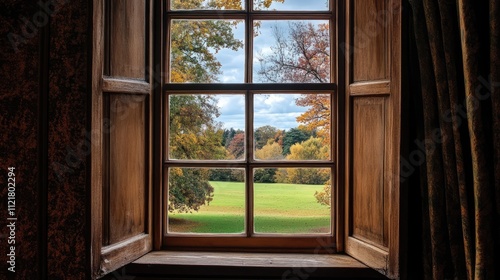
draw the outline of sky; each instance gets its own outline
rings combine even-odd
[[[300,94],[256,94],[254,97],[254,129],[267,125],[273,126],[279,129],[287,130],[298,126],[296,118],[306,111],[308,107],[302,107],[295,105],[295,100],[300,97]],[[244,95],[217,95],[213,96],[218,100],[218,105],[221,115],[216,120],[222,123],[224,128],[228,129],[231,128],[244,130],[245,123],[244,119],[245,115],[244,109],[245,103]]]

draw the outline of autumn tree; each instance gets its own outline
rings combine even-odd
[[[275,140],[275,136],[277,135],[278,131],[278,129],[274,127],[269,125],[265,125],[256,129],[254,132],[255,146],[256,149],[260,149],[266,145],[269,139],[271,139]]]
[[[245,151],[245,134],[243,133],[237,133],[231,141],[228,147],[228,151],[234,158],[235,159],[241,159],[244,157]]]
[[[255,158],[261,160],[281,160],[285,158],[282,154],[282,148],[278,143],[271,139],[268,143],[260,149],[255,150]]]
[[[218,81],[218,77],[221,73],[221,64],[216,57],[214,53],[222,49],[228,49],[237,50],[243,47],[243,42],[234,38],[233,29],[233,25],[237,21],[208,20],[204,21],[190,20],[177,20],[172,22],[171,29],[171,64],[170,81],[176,83],[192,82],[195,83],[210,83]]]
[[[219,111],[214,97],[209,95],[171,95],[169,101],[169,113],[170,157],[174,159],[224,159],[226,156],[226,151],[221,144],[221,140],[223,133],[220,123],[216,122],[215,118],[219,116]]]
[[[169,146],[169,157],[173,159],[223,159],[227,156],[225,148],[221,144],[221,140],[223,132],[219,123],[215,122],[215,119],[219,114],[215,99],[211,96],[207,95],[171,95],[169,101],[169,133],[170,137]],[[193,210],[197,211],[201,205],[203,205],[211,200],[213,195],[213,188],[208,182],[210,174],[209,170],[205,169],[185,168],[172,168],[169,174],[169,203],[168,207],[170,211],[176,210],[182,212],[187,212]]]
[[[215,52],[225,48],[236,50],[243,46],[243,42],[234,38],[233,29],[234,22],[222,21],[204,21],[178,20],[171,23],[170,30],[171,39],[170,76],[170,82],[190,82],[207,83],[217,81],[221,66],[220,62],[216,60]],[[170,157],[176,159],[221,159],[226,157],[226,151],[221,142],[223,132],[220,127],[214,120],[219,114],[214,98],[209,96],[176,95],[170,97],[169,104],[169,136]],[[169,179],[169,210],[185,212],[195,210],[211,200],[213,195],[213,188],[209,183],[210,172],[206,169],[182,168],[175,168],[170,170]],[[203,0],[174,0],[171,5],[175,9],[200,9],[207,5],[223,7],[233,5],[240,1],[211,1],[207,3]]]
[[[275,135],[274,137],[274,141],[278,143],[279,145],[283,147],[284,144],[285,130],[278,130]]]
[[[282,148],[277,141],[276,143],[272,137],[266,145],[261,148],[256,150],[255,154],[255,158],[261,160],[281,160],[285,158],[282,154]],[[259,183],[274,183],[275,181],[276,168],[262,168],[254,170],[254,182]]]
[[[236,10],[242,10],[244,2],[241,0],[183,0],[172,0],[172,9],[213,9]],[[283,3],[286,0],[253,0],[254,8],[258,10],[269,8],[273,2]]]
[[[221,73],[221,64],[216,57],[216,53],[222,49],[230,49],[235,51],[244,47],[243,41],[236,39],[233,30],[241,20],[173,20],[170,26],[170,35],[171,39],[170,46],[171,51],[170,64],[170,81],[176,83],[183,83],[187,82],[200,83],[209,83],[218,81],[218,77]],[[171,6],[175,10],[243,10],[242,0],[173,0]],[[273,2],[282,2],[285,0],[266,0],[254,2],[257,8],[268,8]]]
[[[273,35],[276,43],[272,48],[271,54],[259,57],[261,68],[258,72],[260,78],[265,82],[288,83],[330,83],[330,74],[331,64],[330,55],[329,24],[320,24],[315,26],[311,23],[294,23],[289,25],[288,32],[276,26],[273,30]],[[328,94],[304,94],[295,101],[298,106],[308,107],[308,110],[298,117],[297,122],[302,123],[301,128],[311,131],[315,130],[318,137],[322,138],[323,144],[329,146],[331,137],[331,102]],[[322,192],[316,192],[315,197],[319,203],[329,205],[331,193],[331,182],[327,181]]]
[[[271,47],[272,53],[258,57],[261,67],[258,72],[259,76],[264,82],[283,83],[326,83],[330,81],[330,59],[329,24],[320,24],[316,26],[311,23],[297,22],[293,22],[288,25],[288,32],[283,28],[277,25],[272,27],[273,36],[275,40],[275,45]]]
[[[276,181],[285,183],[300,184],[325,184],[329,179],[330,175],[325,169],[315,168],[284,168],[277,171],[276,176]],[[291,153],[285,158],[288,160],[321,160],[328,159],[328,147],[324,146],[321,139],[312,137],[304,142],[294,144],[290,149]]]
[[[330,82],[330,67],[331,69],[330,53],[329,24],[326,23],[314,25],[313,23],[296,22],[289,24],[287,31],[277,26],[273,26],[273,34],[276,44],[270,48],[274,51],[270,54],[259,57],[261,67],[258,73],[260,78],[263,82],[286,83],[326,83]],[[319,137],[323,138],[326,145],[330,140],[330,126],[331,104],[329,95],[325,94],[304,94],[296,100],[297,106],[308,107],[308,110],[297,118],[298,122],[304,124],[303,128],[311,131],[316,130]]]
[[[236,134],[243,133],[244,133],[244,131],[240,129],[235,129],[231,127],[230,129],[224,129],[222,142],[223,143],[221,144],[227,148],[232,140]]]
[[[329,179],[325,184],[322,191],[316,191],[314,195],[318,203],[322,204],[320,205],[331,206],[331,179]]]
[[[330,146],[331,144],[330,140],[331,122],[330,118],[331,112],[331,106],[330,95],[326,94],[304,94],[295,101],[298,106],[308,107],[308,110],[297,117],[297,122],[304,124],[300,126],[301,129],[316,133],[316,136],[322,139],[325,146]]]
[[[290,149],[290,154],[285,158],[288,160],[325,160],[329,158],[329,148],[322,143],[322,139],[315,137],[310,137],[308,140],[292,145]]]

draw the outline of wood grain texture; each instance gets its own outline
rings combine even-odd
[[[100,269],[100,274],[107,274],[135,260],[139,257],[151,251],[152,243],[152,238],[147,234],[139,234],[116,244],[111,245],[106,247],[103,247],[101,253],[103,260]]]
[[[309,267],[325,267],[366,268],[366,266],[348,256],[339,254],[333,255],[301,254],[256,253],[206,252],[160,251],[149,253],[133,262],[135,264],[181,265],[195,265],[208,266],[212,265],[244,267],[248,266],[261,267],[287,267],[297,265],[303,265]]]
[[[104,92],[120,93],[124,94],[128,93],[133,94],[150,94],[150,84],[146,82],[137,80],[123,79],[104,77],[103,80],[103,85],[102,87]]]
[[[180,277],[195,277],[200,280],[200,274],[205,279],[324,279],[348,278],[357,279],[380,279],[381,275],[352,258],[345,255],[282,254],[264,253],[219,253],[197,252],[162,251],[150,253],[130,264],[126,268],[127,273],[144,277],[138,279],[152,279],[149,277],[170,277],[174,275]]]
[[[389,253],[386,251],[374,246],[365,243],[355,238],[348,237],[348,241],[346,246],[348,251],[355,251],[359,253],[356,259],[363,263],[367,263],[372,268],[376,270],[385,275],[387,275],[389,263],[388,260]]]
[[[391,85],[389,81],[387,81],[381,80],[383,81],[378,81],[360,82],[354,83],[349,85],[350,95],[353,96],[358,96],[379,95],[389,95],[390,93],[390,89]]]
[[[96,279],[100,273],[101,255],[101,249],[103,241],[103,199],[102,195],[103,189],[103,140],[104,136],[103,131],[103,108],[102,79],[104,64],[104,27],[104,3],[101,1],[93,1],[93,7],[92,12],[93,24],[92,28],[93,32],[92,45],[92,92],[90,105],[91,107],[91,126],[94,134],[92,141],[96,146],[91,150],[90,179],[90,189],[91,193],[90,200],[90,216],[91,221],[90,226],[90,261],[91,279]]]
[[[345,200],[347,213],[346,230],[346,252],[371,267],[375,268],[391,279],[399,278],[400,266],[400,205],[401,201],[399,180],[401,99],[401,0],[376,1],[350,0],[347,4],[346,15],[348,24],[346,28],[347,36],[347,47],[346,68],[348,89],[346,93],[346,173],[347,179]],[[359,34],[371,35],[360,41],[363,37]]]
[[[404,191],[401,191],[400,168],[401,155],[402,107],[402,94],[410,94],[407,92],[403,92],[402,71],[403,65],[402,61],[404,55],[402,42],[403,14],[403,2],[400,0],[391,0],[389,10],[391,15],[389,28],[390,32],[390,48],[388,48],[390,55],[390,67],[391,87],[390,110],[387,112],[389,117],[388,127],[390,138],[388,143],[391,147],[388,157],[386,175],[388,187],[387,199],[391,202],[387,209],[388,229],[389,263],[387,275],[392,278],[400,278],[402,267],[404,261],[400,259],[404,257],[403,244],[407,241],[402,228],[403,220],[407,218],[402,211],[407,205],[406,197],[403,197]]]
[[[135,96],[112,94],[110,98],[110,120],[109,182],[109,242],[112,244],[141,233],[145,232],[146,195],[146,147],[145,96]]]
[[[93,5],[93,36],[92,101],[92,137],[96,144],[92,152],[91,175],[91,247],[90,251],[91,279],[97,279],[113,271],[150,251],[152,247],[152,170],[150,161],[152,153],[152,117],[151,86],[144,81],[145,53],[152,54],[145,50],[152,45],[145,40],[152,36],[145,36],[145,26],[152,27],[145,20],[146,7],[152,7],[148,1],[108,1],[94,0]],[[106,23],[115,24],[117,32],[106,32]],[[113,42],[122,44],[115,52],[108,50]],[[113,77],[103,76],[108,67],[117,74]],[[135,37],[126,42],[116,34]],[[124,48],[130,44],[134,49]],[[132,57],[128,56],[127,52],[132,52]]]
[[[111,76],[142,79],[145,80],[146,54],[146,1],[126,0],[112,0],[110,6],[110,26],[109,31],[110,35],[109,42],[109,67]]]
[[[384,166],[386,149],[385,144],[386,139],[385,132],[386,123],[385,116],[386,107],[384,98],[365,97],[367,98],[355,98],[353,102],[353,148],[353,164],[352,169],[353,175],[353,217],[352,234],[357,237],[368,240],[382,246],[386,246],[384,235],[384,226],[385,222],[384,209]]]
[[[353,37],[352,47],[353,57],[352,81],[363,81],[384,79],[388,77],[387,71],[389,68],[387,60],[389,54],[387,52],[387,13],[386,8],[388,0],[364,0],[362,1],[353,1],[353,23],[354,27],[352,35]]]
[[[166,249],[171,250],[178,250],[205,251],[232,252],[236,251],[259,252],[284,252],[333,254],[337,252],[334,238],[329,236],[319,236],[315,237],[309,236],[296,236],[276,235],[272,236],[268,235],[256,235],[252,237],[247,237],[243,234],[241,235],[227,236],[215,235],[202,237],[198,236],[186,236],[169,234],[163,237],[163,243]]]

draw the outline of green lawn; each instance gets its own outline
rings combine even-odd
[[[255,191],[255,231],[263,233],[324,233],[329,232],[330,224],[330,209],[316,202],[314,195],[315,191],[322,191],[323,185],[274,184],[256,183],[254,187]],[[240,233],[244,231],[245,192],[244,183],[232,182],[210,182],[214,189],[214,198],[210,204],[202,206],[198,212],[188,213],[169,213],[170,219],[169,228],[171,232],[216,233]]]

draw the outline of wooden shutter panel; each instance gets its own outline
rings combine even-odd
[[[399,186],[400,113],[401,77],[401,0],[348,0],[346,4],[347,39],[346,45],[342,47],[346,52],[346,159],[346,213],[347,211],[345,249],[346,253],[393,279],[399,278],[399,209],[400,197]]]
[[[149,55],[151,25],[149,20],[152,10],[150,1],[124,0],[94,0],[93,58],[92,93],[92,136],[91,195],[91,254],[92,278],[96,279],[119,268],[152,250],[152,149],[152,97],[151,78],[145,73],[151,73],[149,67],[151,59]]]

